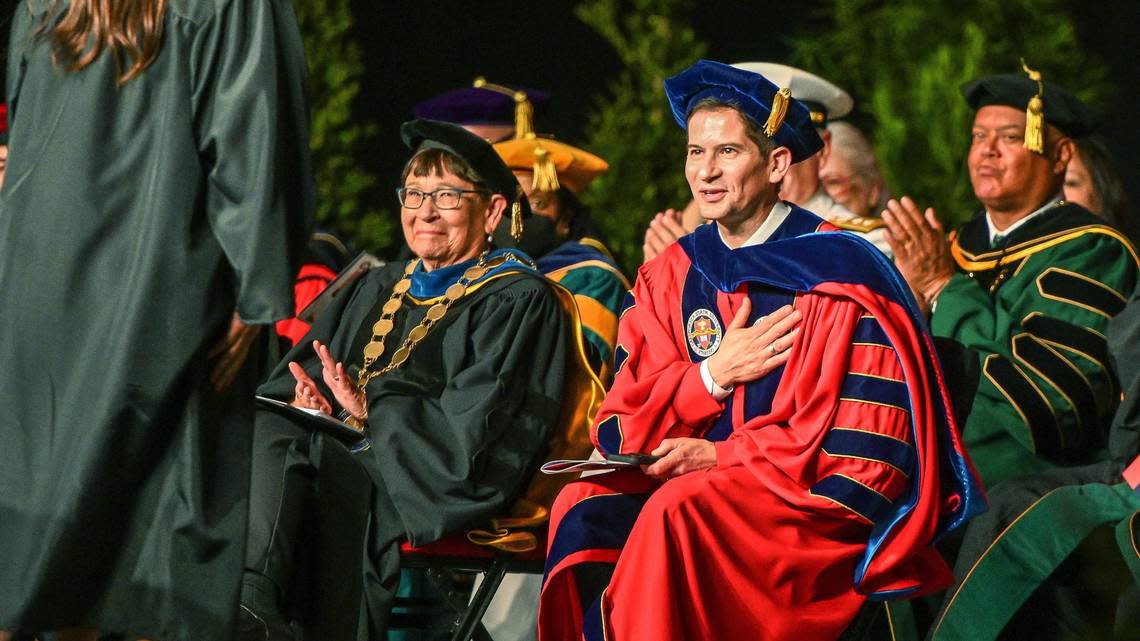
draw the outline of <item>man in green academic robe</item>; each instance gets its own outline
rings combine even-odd
[[[0,631],[43,632],[68,628],[166,641],[229,640],[236,616],[245,538],[254,381],[247,353],[252,329],[292,315],[292,280],[314,202],[309,159],[305,63],[296,22],[289,0],[244,0],[139,2],[133,8],[161,6],[156,53],[136,76],[122,75],[142,53],[106,44],[83,69],[55,63],[54,25],[120,26],[74,16],[84,11],[126,11],[123,4],[26,0],[15,9],[7,74],[11,153],[0,199],[0,570]]]
[[[996,639],[1111,641],[1140,638],[1140,491],[1140,334],[1140,289],[1136,290],[1123,310],[1107,323],[1108,358],[1126,393],[1108,430],[1107,455],[1099,462],[1073,467],[1057,468],[1004,483],[989,493],[990,510],[972,521],[961,544],[955,569],[956,584],[948,591],[928,637],[932,641],[985,641]]]
[[[932,209],[921,210],[910,198],[890,202],[884,216],[897,265],[930,315],[933,334],[957,340],[977,352],[982,376],[964,432],[965,443],[986,485],[1058,467],[1089,463],[1103,458],[1108,424],[1121,396],[1108,362],[1104,335],[1108,321],[1121,310],[1138,277],[1138,258],[1128,239],[1083,208],[1061,199],[1065,168],[1074,151],[1071,137],[1089,132],[1094,121],[1086,107],[1065,90],[1030,73],[988,76],[963,86],[963,95],[975,112],[968,161],[970,179],[985,210],[946,239]]]

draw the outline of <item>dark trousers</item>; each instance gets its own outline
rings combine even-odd
[[[399,542],[405,537],[402,524],[381,479],[371,477],[345,445],[323,434],[310,432],[271,412],[259,411],[255,428],[246,565],[242,594],[243,638],[266,640],[293,638],[296,627],[306,638],[333,641],[385,638],[390,607],[399,581]]]

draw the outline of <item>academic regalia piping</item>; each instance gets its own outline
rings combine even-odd
[[[591,361],[603,383],[608,384],[611,377],[611,364],[615,346],[619,313],[622,301],[631,286],[613,259],[602,250],[597,240],[585,238],[567,241],[538,259],[538,269],[551,280],[567,288],[573,296],[579,310],[584,337],[595,352]]]
[[[891,311],[917,327],[924,327],[925,323],[906,284],[891,262],[867,241],[855,235],[833,232],[826,232],[774,239],[760,245],[731,250],[721,242],[714,225],[707,225],[681,240],[681,245],[697,270],[710,282],[723,292],[732,292],[745,283],[763,283],[782,289],[805,292],[817,289],[863,301],[868,298],[864,292],[844,288],[841,284],[862,285],[895,305]],[[952,470],[958,487],[950,491],[959,495],[962,501],[948,516],[939,537],[955,529],[986,508],[980,481],[975,477],[951,416],[952,411],[929,333],[922,332],[923,356],[930,371],[937,373],[939,394],[935,396],[939,438],[944,440],[937,447],[942,458],[940,465]],[[898,338],[888,329],[888,336],[894,344]],[[901,508],[894,522],[902,518],[906,510]],[[877,544],[873,542],[869,549],[869,558]],[[882,531],[877,537],[880,541],[888,534]],[[911,389],[912,398],[919,394]]]

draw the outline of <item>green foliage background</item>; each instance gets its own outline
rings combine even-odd
[[[317,223],[331,229],[360,249],[378,252],[391,246],[395,226],[390,215],[374,206],[377,178],[363,169],[362,159],[376,130],[375,123],[355,118],[352,106],[359,92],[364,69],[359,45],[351,36],[353,18],[349,0],[295,0],[294,4],[308,60],[312,113],[311,145],[318,196]]]
[[[832,23],[823,33],[800,34],[790,42],[793,52],[790,63],[817,73],[852,91],[858,97],[852,121],[868,130],[893,195],[911,195],[921,205],[935,206],[944,222],[959,223],[971,217],[981,207],[974,198],[965,167],[972,114],[959,94],[960,85],[985,74],[1021,72],[1019,58],[1024,57],[1029,66],[1093,104],[1107,93],[1104,66],[1082,47],[1070,16],[1070,3],[1059,0],[831,0],[818,8]]]
[[[578,17],[604,37],[613,46],[625,68],[598,100],[589,120],[588,135],[582,146],[608,160],[610,167],[583,195],[583,202],[592,209],[612,251],[628,273],[633,273],[642,260],[641,249],[645,227],[656,212],[670,207],[681,208],[692,198],[683,173],[685,136],[672,117],[662,86],[663,81],[705,55],[707,47],[685,23],[685,14],[696,4],[690,0],[585,0],[575,9]]]
[[[816,72],[854,93],[857,110],[848,118],[870,134],[879,161],[894,195],[910,195],[923,205],[935,206],[944,221],[954,225],[971,217],[978,209],[964,166],[972,114],[959,94],[959,85],[983,75],[1020,71],[1019,58],[1092,104],[1109,92],[1103,64],[1083,48],[1071,19],[1071,3],[1060,0],[827,0],[816,6],[818,27],[787,40],[792,52],[788,63]],[[682,172],[683,135],[670,116],[660,82],[705,55],[709,48],[685,23],[685,16],[696,4],[687,0],[583,0],[576,14],[605,38],[615,49],[626,68],[595,106],[585,146],[610,161],[611,169],[584,195],[623,266],[630,270],[640,263],[642,235],[647,222],[659,209],[682,206],[690,197]]]

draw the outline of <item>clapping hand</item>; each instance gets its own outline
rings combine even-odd
[[[367,399],[365,393],[350,379],[342,362],[336,361],[326,345],[314,340],[312,344],[322,364],[322,380],[333,395],[338,404],[356,418],[363,419],[367,417]],[[299,407],[321,410],[329,414],[333,413],[331,404],[323,395],[314,381],[298,363],[290,362],[289,368],[297,382],[293,404]]]
[[[318,410],[328,414],[333,414],[332,406],[320,391],[315,382],[296,361],[291,361],[288,366],[291,373],[296,380],[295,393],[292,405],[300,408]]]
[[[663,252],[671,245],[690,232],[683,225],[681,211],[670,208],[662,212],[658,212],[650,223],[646,231],[643,246],[644,262],[648,262]]]
[[[927,208],[923,213],[910,197],[904,197],[900,200],[891,199],[882,215],[887,228],[887,240],[894,254],[896,266],[911,288],[924,312],[928,313],[934,300],[953,275],[954,267],[944,230],[933,208]]]
[[[347,374],[343,363],[335,360],[327,346],[314,339],[313,346],[322,364],[322,378],[326,385],[332,392],[337,402],[353,416],[359,419],[364,419],[368,416],[367,400],[365,392],[357,387]]]

